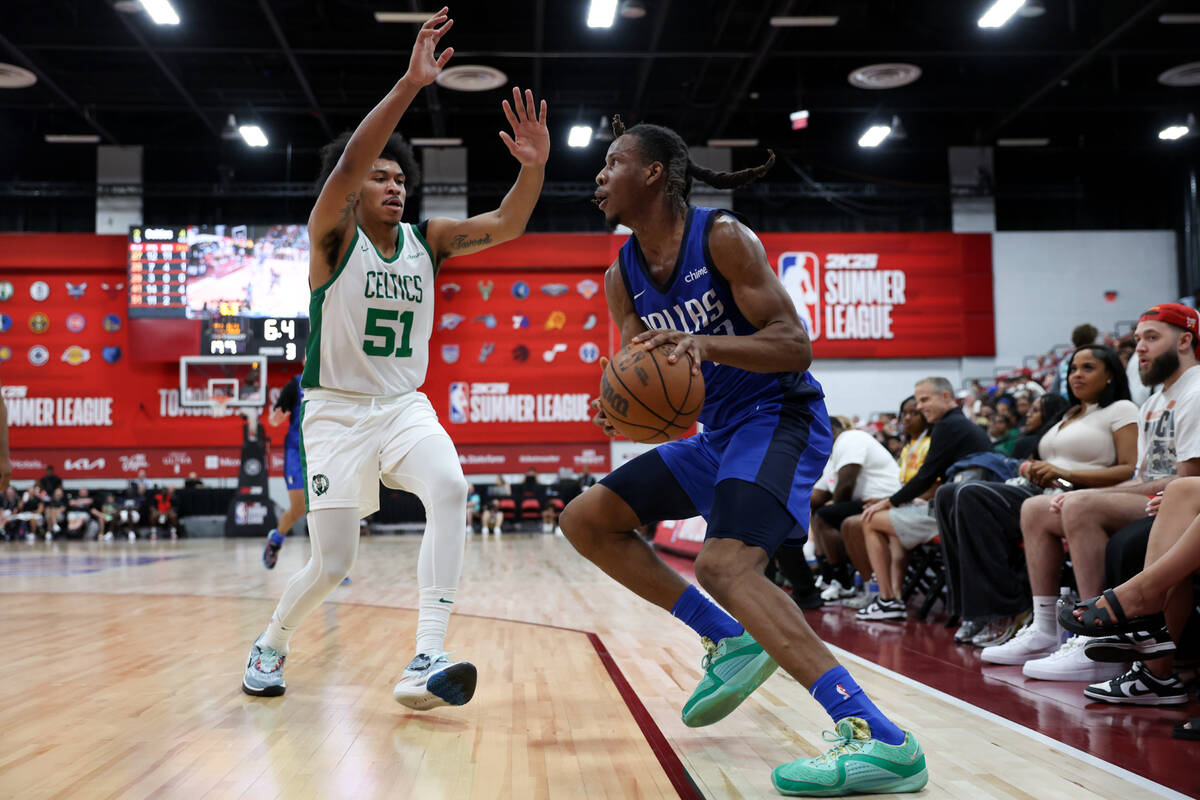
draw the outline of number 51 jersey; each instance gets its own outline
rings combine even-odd
[[[380,396],[396,395],[416,391],[425,381],[434,315],[434,262],[430,248],[416,226],[400,222],[395,256],[384,259],[365,233],[357,226],[348,250],[329,281],[312,290],[310,302],[310,329],[301,384],[305,389],[318,388]]]

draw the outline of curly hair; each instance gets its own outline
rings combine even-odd
[[[692,189],[693,179],[697,179],[710,186],[720,189],[737,189],[754,181],[766,174],[775,164],[775,153],[769,149],[767,162],[755,167],[731,172],[715,171],[698,165],[690,160],[686,143],[678,133],[666,127],[647,123],[639,123],[627,129],[618,114],[612,117],[612,129],[614,136],[619,137],[627,133],[637,139],[640,148],[649,162],[657,161],[663,164],[667,173],[666,193],[669,198],[676,198],[686,203]]]
[[[401,168],[404,174],[406,189],[410,193],[419,185],[421,174],[413,150],[406,140],[398,133],[392,133],[378,157],[395,161]],[[319,176],[315,184],[316,193],[320,192],[339,161],[353,135],[353,131],[345,131],[335,139],[320,149],[321,167]]]

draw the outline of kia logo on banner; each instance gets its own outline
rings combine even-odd
[[[811,340],[820,339],[820,310],[819,306],[820,264],[818,256],[811,252],[785,252],[779,256],[779,267],[781,282],[791,298]]]
[[[64,471],[81,471],[85,472],[97,470],[102,470],[106,468],[106,462],[105,458],[101,457],[94,459],[89,459],[85,457],[81,457],[73,459],[65,459],[62,466]]]

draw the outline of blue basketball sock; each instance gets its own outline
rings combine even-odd
[[[741,635],[744,631],[743,626],[713,603],[693,585],[689,586],[671,608],[672,615],[678,618],[699,634],[717,642],[724,638]]]
[[[845,668],[839,665],[826,672],[811,686],[810,693],[824,708],[835,723],[847,717],[859,717],[869,724],[873,738],[890,745],[901,745],[905,739],[905,733],[884,716],[849,674]]]

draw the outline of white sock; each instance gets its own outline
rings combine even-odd
[[[419,592],[419,617],[416,635],[416,652],[435,656],[443,652],[446,633],[456,594],[456,588],[422,588]]]
[[[285,628],[279,620],[277,616],[273,615],[261,644],[282,654],[287,655],[289,651],[290,639],[297,628]]]
[[[1051,637],[1057,637],[1058,633],[1057,620],[1057,596],[1033,596],[1033,611],[1034,615],[1033,624],[1037,631]]]

